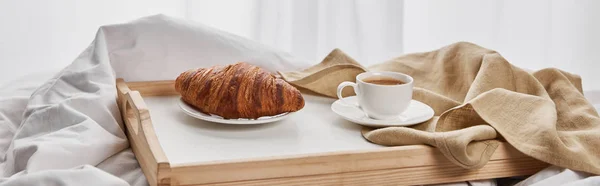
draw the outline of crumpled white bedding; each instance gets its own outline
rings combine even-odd
[[[116,103],[115,78],[120,77],[129,81],[140,81],[173,79],[181,72],[190,68],[230,63],[243,60],[272,71],[279,70],[289,71],[310,66],[308,62],[293,57],[281,52],[242,38],[201,25],[160,15],[142,18],[129,23],[104,26],[99,29],[95,39],[89,47],[67,67],[60,72],[39,74],[15,80],[0,87],[0,185],[148,185],[132,152],[122,129],[122,122]],[[522,184],[558,185],[564,183],[600,185],[600,178],[555,167],[551,167],[525,180]],[[497,185],[495,180],[469,182],[473,185]]]
[[[73,146],[73,142],[79,143],[76,138],[77,132],[70,135],[68,130],[53,130],[58,132],[38,132],[21,127],[24,120],[24,112],[27,108],[30,96],[40,85],[52,78],[56,72],[46,72],[33,74],[12,80],[8,84],[0,85],[0,162],[1,172],[0,185],[147,185],[147,182],[130,148],[124,148],[110,156],[104,157],[99,164],[89,164],[92,162],[81,161],[77,164],[71,164],[71,168],[60,164],[70,160],[66,158],[44,158],[44,154],[58,154],[66,148],[51,150],[56,144],[63,143],[68,146]],[[38,149],[49,149],[48,152],[37,152],[38,157],[31,164],[27,163],[29,157],[18,155],[28,155],[36,152],[15,152],[15,145],[19,147],[45,146]],[[79,159],[84,159],[85,153],[77,148],[69,148],[76,151],[70,156]],[[19,166],[17,161],[26,162],[25,168],[17,172],[14,167]],[[37,132],[38,138],[31,136],[26,137],[18,136],[29,132]],[[14,144],[14,139],[19,139],[20,144]],[[29,124],[35,127],[43,122]],[[47,134],[49,137],[40,137]]]

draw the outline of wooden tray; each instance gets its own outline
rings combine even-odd
[[[353,124],[341,119],[330,110],[331,99],[305,94],[306,104],[304,109],[277,123],[251,126],[234,126],[209,123],[186,116],[177,106],[176,100],[180,97],[174,89],[174,81],[132,82],[117,79],[118,102],[132,149],[150,185],[399,185],[414,185],[444,183],[526,175],[531,175],[549,165],[522,154],[507,143],[501,144],[487,165],[477,170],[468,170],[450,163],[436,148],[423,145],[391,147],[379,146],[368,142],[360,136],[360,126]]]

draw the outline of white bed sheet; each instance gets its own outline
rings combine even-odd
[[[9,80],[4,84],[0,85],[0,163],[1,173],[0,185],[127,185],[142,186],[148,184],[130,148],[127,148],[111,156],[94,166],[85,163],[69,168],[50,168],[44,171],[25,170],[12,175],[7,175],[6,154],[13,140],[14,135],[18,130],[22,130],[20,126],[23,121],[23,114],[26,109],[31,94],[40,86],[57,74],[59,71],[43,71]],[[61,140],[77,140],[69,138],[51,140],[57,142]],[[47,157],[46,161],[52,161],[61,162]]]

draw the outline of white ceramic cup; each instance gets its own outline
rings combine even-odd
[[[358,105],[354,104],[354,106],[358,106],[369,117],[381,120],[394,119],[400,117],[403,112],[407,109],[412,99],[413,87],[413,79],[411,76],[401,73],[383,71],[385,72],[365,72],[356,76],[356,83],[347,81],[340,84],[337,89],[337,97],[348,104],[353,104],[344,100],[342,96],[342,90],[347,86],[352,86],[358,99]],[[363,79],[368,78],[374,76],[384,76],[405,82],[405,84],[393,85],[383,85],[364,82]]]

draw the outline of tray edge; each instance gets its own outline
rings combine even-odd
[[[383,173],[392,170],[400,171],[418,167],[427,168],[446,167],[456,169],[452,166],[448,167],[449,162],[443,163],[437,161],[431,164],[427,164],[407,166],[406,162],[411,158],[416,158],[415,161],[441,157],[441,153],[437,152],[435,148],[427,146],[411,147],[416,148],[415,152],[431,154],[427,158],[411,157],[401,161],[392,158],[400,153],[408,152],[402,147],[388,147],[383,150],[370,150],[289,156],[246,159],[231,161],[221,161],[197,163],[169,164],[154,132],[149,115],[143,117],[152,132],[150,137],[155,144],[154,149],[157,154],[153,154],[154,160],[158,157],[162,161],[150,162],[150,165],[141,165],[143,170],[147,169],[153,171],[144,171],[144,175],[157,184],[162,185],[223,184],[227,185],[248,184],[256,184],[262,180],[268,183],[272,181],[295,180],[302,181],[303,178],[326,178],[331,175],[339,175],[338,181],[351,180],[351,177],[345,178],[343,177],[356,174],[372,174],[376,172]],[[462,179],[450,179],[445,181],[462,181],[475,178],[491,178],[495,176],[518,176],[533,173],[542,169],[547,164],[534,159],[521,153],[505,141],[494,153],[489,163],[496,162],[505,167],[517,161],[535,166],[520,169],[514,168],[494,174],[483,174],[479,171],[465,170],[453,173],[463,172]],[[142,106],[144,113],[148,113],[142,96],[164,96],[177,94],[173,87],[174,80],[135,82],[126,82],[121,79],[116,79],[121,88],[123,97]],[[366,168],[362,166],[357,166],[355,160],[379,153],[377,160],[371,161],[371,163],[393,162],[392,166]],[[311,171],[306,169],[289,174],[282,171],[298,166],[306,166],[299,163],[310,165],[304,168],[326,166],[325,170]],[[444,183],[437,179],[432,179],[414,183],[425,184]],[[266,174],[260,173],[267,169],[272,169]],[[136,127],[127,125],[128,129],[132,129]],[[125,106],[127,102],[118,104]],[[348,162],[348,165],[341,165]],[[479,170],[486,170],[485,167]],[[123,107],[122,111],[127,109]]]

